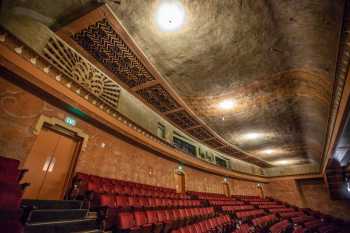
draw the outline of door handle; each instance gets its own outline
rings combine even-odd
[[[46,160],[43,166],[42,171],[46,172],[47,171],[49,167],[53,156],[49,156]]]
[[[48,169],[48,172],[52,172],[55,165],[56,159],[54,156],[51,161],[50,165]]]

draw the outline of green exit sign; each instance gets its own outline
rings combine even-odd
[[[76,120],[73,118],[69,116],[65,118],[65,123],[71,126],[75,126],[76,124]]]

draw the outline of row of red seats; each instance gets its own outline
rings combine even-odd
[[[22,213],[20,209],[20,205],[22,197],[22,189],[19,182],[25,171],[18,169],[19,163],[20,161],[0,156],[0,219],[0,226],[1,232],[6,232],[17,233],[22,232],[23,228],[20,222],[20,218]]]
[[[254,209],[254,206],[250,205],[239,205],[235,206],[222,206],[222,210],[227,213],[234,214],[236,213],[234,212],[245,210],[250,210]]]
[[[261,229],[277,221],[279,219],[275,216],[277,215],[272,214],[271,215],[267,215],[253,219],[252,222],[252,223],[254,227],[259,229],[259,228]]]
[[[148,232],[157,233],[161,232],[166,233],[175,228],[181,227],[194,222],[198,220],[203,219],[209,218],[215,215],[214,209],[210,207],[203,208],[190,208],[184,209],[162,210],[158,211],[154,210],[145,211],[125,212],[120,212],[116,214],[118,216],[115,218],[108,218],[106,223],[105,224],[106,230],[114,227],[118,232],[122,231],[123,232]]]
[[[140,197],[120,195],[106,194],[101,194],[95,199],[93,207],[106,206],[110,206],[114,208],[125,209],[157,209],[164,208],[187,207],[196,207],[201,206],[200,200],[195,200],[173,199],[175,200],[170,199],[152,198]]]
[[[288,220],[283,220],[281,221],[277,223],[276,223],[269,228],[269,231],[272,233],[281,233],[287,231],[287,229],[292,227]]]
[[[267,200],[261,201],[247,201],[246,199],[246,202],[252,205],[275,205],[279,204],[273,201],[265,201]]]
[[[216,206],[220,206],[235,205],[242,205],[245,203],[241,201],[229,200],[210,200],[208,201],[210,205]]]
[[[286,206],[279,204],[264,204],[262,205],[258,205],[258,208],[261,209],[268,209],[279,208],[283,208]]]
[[[75,179],[74,183],[78,190],[76,196],[87,196],[87,194],[93,193],[102,194],[100,193],[115,194],[121,194],[130,196],[153,197],[163,198],[178,199],[190,199],[190,196],[183,194],[179,194],[173,189],[164,188],[142,184],[111,179],[81,173],[77,173]]]
[[[290,212],[285,212],[279,213],[279,216],[282,218],[291,219],[293,217],[297,217],[304,216],[305,214],[304,212],[300,211],[294,211]]]
[[[289,212],[293,212],[296,210],[292,208],[288,208],[284,207],[285,208],[278,208],[268,209],[269,212],[274,213],[278,213]]]
[[[302,216],[294,217],[290,220],[294,223],[297,224],[301,224],[305,222],[310,221],[316,219],[313,216],[303,215]]]
[[[92,175],[87,174],[79,172],[77,173],[76,174],[76,178],[83,180],[89,180],[94,181],[101,184],[106,183],[115,184],[119,184],[124,186],[140,188],[143,188],[156,191],[172,193],[176,193],[176,191],[177,190],[168,188],[155,186],[139,183],[128,181],[115,179],[103,177]]]
[[[245,200],[260,199],[261,199],[261,198],[257,196],[245,195],[231,195],[231,197],[238,199]]]
[[[254,210],[239,211],[235,213],[236,217],[241,220],[244,221],[248,221],[252,219],[266,214],[266,212],[264,210],[260,209],[252,209]]]
[[[234,221],[231,220],[229,216],[225,215],[222,215],[202,221],[193,224],[171,231],[173,233],[211,233],[222,232],[222,233],[226,232],[230,232],[234,227]]]
[[[249,225],[250,224],[239,224],[241,225],[237,225],[237,228],[231,233],[250,233],[254,232],[254,227]]]
[[[223,201],[228,200],[233,200],[232,198],[228,197],[227,198],[224,194],[210,193],[201,192],[189,191],[187,193],[193,196],[195,196],[199,199],[204,200],[219,200]]]

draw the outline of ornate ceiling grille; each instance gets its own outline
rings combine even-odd
[[[115,109],[117,108],[119,99],[120,92],[120,88],[118,84],[114,81],[105,75],[97,69],[89,62],[67,45],[59,39],[51,36],[48,43],[44,49],[44,57],[53,65],[62,72],[73,81],[79,84],[83,88],[101,100],[105,104]]]
[[[73,39],[81,46],[91,53],[95,58],[111,70],[122,81],[129,87],[134,87],[152,80],[154,80],[154,78],[127,46],[124,42],[114,30],[106,19],[103,19],[85,29],[80,32],[73,35]]]

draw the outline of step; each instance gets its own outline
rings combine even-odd
[[[88,210],[86,209],[36,209],[38,210],[33,210],[30,215],[28,221],[29,223],[40,222],[58,221],[63,220],[69,220],[84,219],[87,214]]]
[[[37,200],[25,199],[22,201],[22,205],[26,205],[30,206],[31,205],[36,207],[36,209],[81,209],[82,203],[81,201],[71,200]]]
[[[26,224],[26,225],[24,229],[24,233],[61,233],[82,232],[87,232],[95,230],[99,228],[97,223],[96,220],[87,219],[83,219],[81,220],[72,220],[62,221],[52,222],[32,223]]]
[[[88,212],[86,216],[86,218],[93,219],[97,219],[98,215],[97,217],[97,212]]]
[[[113,233],[111,232],[104,232],[100,230],[96,229],[96,230],[87,231],[73,232],[71,233]]]

